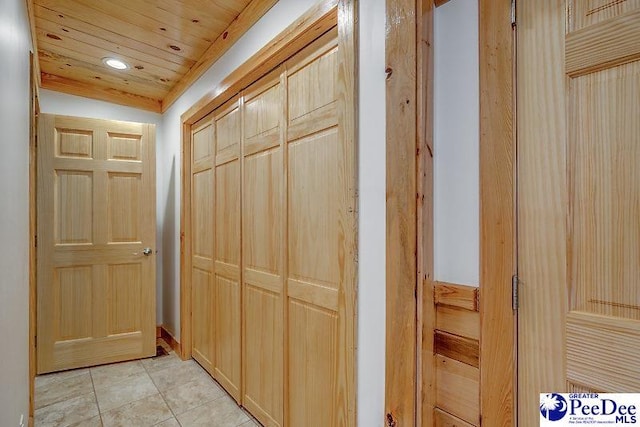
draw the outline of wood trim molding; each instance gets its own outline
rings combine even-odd
[[[234,71],[216,87],[210,91],[198,101],[181,116],[182,123],[193,124],[221,105],[233,96],[268,72],[327,31],[337,25],[337,10],[338,0],[322,0],[295,21],[269,43]]]
[[[480,283],[481,298],[479,303],[481,324],[480,357],[480,384],[482,425],[511,426],[515,425],[515,327],[515,318],[511,303],[511,279],[515,271],[515,208],[514,179],[515,175],[514,46],[514,32],[511,22],[511,6],[509,2],[498,2],[491,0],[479,0],[480,66]]]
[[[252,0],[240,14],[227,28],[222,34],[218,36],[204,54],[174,86],[164,98],[162,101],[162,112],[167,111],[170,106],[200,77],[219,59],[257,22],[277,3],[277,0]]]
[[[417,247],[417,148],[417,84],[416,80],[417,60],[417,37],[416,0],[395,0],[386,2],[386,17],[387,27],[385,56],[387,77],[386,96],[386,289],[385,413],[387,425],[411,426],[416,424],[416,387],[417,303],[416,299]]]
[[[417,5],[417,34],[418,40],[417,53],[417,98],[418,176],[417,237],[417,324],[416,347],[418,351],[416,376],[419,380],[416,386],[416,402],[420,406],[416,411],[416,425],[434,425],[434,410],[436,403],[436,365],[433,334],[436,324],[436,315],[434,299],[434,266],[433,185],[434,161],[433,154],[434,58],[433,41],[434,33],[433,20],[435,5],[433,0],[420,0]]]
[[[161,112],[161,101],[105,87],[101,87],[87,83],[79,81],[45,73],[41,73],[41,88],[65,93],[88,98],[95,99],[117,104],[141,109],[159,113]]]
[[[358,135],[357,119],[358,115],[358,42],[357,38],[358,28],[358,0],[339,0],[337,11],[338,39],[338,68],[337,91],[338,138],[343,142],[341,147],[346,147],[340,173],[346,180],[348,191],[345,203],[346,209],[341,209],[339,220],[344,225],[345,231],[342,236],[345,240],[343,245],[345,249],[343,270],[344,290],[340,292],[338,304],[340,315],[344,322],[344,326],[338,328],[339,343],[338,366],[338,377],[344,378],[345,389],[339,392],[346,395],[347,408],[344,412],[345,419],[338,420],[338,424],[356,426],[357,405],[356,400],[357,379],[356,374],[357,299],[358,215],[357,167]]]
[[[37,36],[35,14],[35,9],[34,5],[33,0],[25,0],[26,2],[32,45],[32,50],[34,58],[32,64],[32,72],[35,77],[36,81],[36,92],[37,92],[42,83],[41,80],[41,74],[39,61]]]
[[[30,79],[30,126],[29,149],[29,407],[28,422],[30,427],[34,425],[35,398],[35,380],[37,364],[36,355],[36,335],[37,329],[36,325],[37,303],[37,250],[36,245],[37,223],[37,131],[37,118],[39,113],[37,72],[35,72],[37,53],[30,53],[31,72]]]
[[[191,124],[182,123],[181,132],[181,157],[182,161],[181,174],[181,204],[180,227],[180,336],[182,344],[180,355],[183,360],[190,359],[192,354],[192,328],[191,321],[192,305],[191,296],[192,292],[191,279],[191,245],[187,245],[185,236],[191,236],[191,210],[190,206],[191,194]]]
[[[171,333],[162,326],[158,326],[157,334],[157,338],[162,338],[174,351],[177,355],[181,355],[181,343],[176,340]]]

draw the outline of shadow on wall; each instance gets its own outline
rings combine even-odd
[[[162,276],[163,284],[163,298],[162,302],[163,306],[163,323],[165,327],[174,337],[178,338],[177,321],[179,314],[176,310],[179,305],[179,295],[177,291],[178,287],[174,286],[175,270],[175,263],[171,261],[176,259],[176,251],[179,251],[179,245],[176,246],[174,237],[176,232],[175,203],[176,188],[175,185],[175,155],[171,163],[171,167],[169,177],[168,190],[164,215],[162,238],[163,266],[163,272]]]

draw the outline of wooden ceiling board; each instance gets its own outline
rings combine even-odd
[[[116,77],[106,72],[99,72],[92,68],[80,67],[64,67],[59,65],[59,63],[52,61],[45,57],[40,57],[40,66],[43,73],[53,74],[87,84],[93,84],[97,86],[108,88],[118,88],[123,91],[136,95],[157,100],[163,99],[157,96],[158,88],[133,81],[123,81],[120,77]]]
[[[161,102],[153,99],[137,95],[110,87],[105,88],[100,86],[66,78],[56,75],[49,74],[43,72],[41,76],[42,80],[42,87],[48,89],[73,95],[95,99],[155,112],[161,113]]]
[[[39,18],[36,18],[38,29],[37,31],[42,31],[46,34],[51,34],[60,38],[61,40],[52,39],[48,37],[46,42],[73,50],[73,46],[81,46],[86,45],[103,50],[111,55],[116,52],[130,63],[131,67],[142,66],[146,69],[152,70],[154,66],[170,72],[182,74],[186,73],[193,64],[182,64],[170,61],[153,55],[153,54],[138,50],[97,37],[87,33],[78,31],[72,28]]]
[[[167,37],[172,40],[175,45],[182,49],[192,48],[196,51],[200,51],[207,48],[211,41],[204,38],[194,36],[188,32],[184,32],[169,25],[169,23],[150,18],[129,8],[125,8],[111,1],[81,0],[75,0],[73,1],[84,5],[97,11],[106,17],[118,19],[129,24],[129,26],[134,26],[149,33]],[[195,29],[199,23],[192,23]],[[130,0],[133,2],[140,2],[140,0]]]
[[[95,27],[114,31],[126,37],[149,45],[158,47],[173,52],[178,55],[196,61],[199,57],[201,48],[207,44],[203,40],[200,49],[186,44],[176,39],[170,37],[159,29],[157,33],[145,29],[135,24],[104,13],[74,0],[36,0],[36,4],[54,11],[63,16],[69,16],[76,19],[90,24]],[[169,46],[176,46],[181,50],[174,50]]]
[[[79,48],[83,45],[72,39],[54,40],[46,37],[39,39],[39,48],[60,57],[61,64],[64,65],[74,60],[97,66],[124,78],[135,78],[146,79],[152,84],[162,87],[172,87],[175,83],[175,78],[176,72],[148,63],[120,54],[115,55],[129,64],[132,68],[126,72],[111,69],[102,63],[102,58],[109,56],[114,56],[114,54],[106,50],[89,45],[85,45],[85,51]],[[55,59],[51,54],[49,59]]]
[[[35,14],[30,19],[37,41],[42,77],[42,87],[106,101],[110,96],[113,102],[157,111],[159,105],[165,110],[234,43],[275,4],[278,0],[27,0]],[[129,64],[129,69],[121,71],[108,68],[102,61],[107,57],[115,57]],[[89,89],[95,86],[95,94]]]
[[[126,0],[115,0],[121,4],[128,4],[128,7],[144,15],[157,20],[179,30],[184,31],[212,42],[216,35],[220,34],[239,14],[249,2],[249,0],[235,1],[236,5],[242,6],[239,11],[231,10],[218,6],[207,8],[204,1],[199,1],[192,6],[183,1],[151,0],[141,0],[133,2]]]
[[[149,96],[156,99],[163,99],[157,94],[166,92],[170,89],[170,85],[161,86],[138,76],[128,74],[124,75],[115,70],[111,70],[101,65],[92,64],[88,62],[82,62],[76,59],[64,57],[46,50],[47,45],[40,45],[40,59],[43,71],[52,74],[57,74],[70,78],[74,77],[86,82],[90,82],[97,80],[108,81],[118,87],[126,87],[133,93],[140,95]],[[47,67],[43,66],[47,63]]]
[[[97,46],[101,46],[100,42],[95,42],[100,39],[106,49],[116,49],[116,51],[124,47],[136,52],[136,54],[145,54],[155,58],[176,64],[183,67],[189,68],[196,62],[179,55],[171,49],[159,48],[127,37],[113,31],[101,28],[89,23],[67,16],[62,15],[55,11],[39,6],[35,6],[36,14],[36,23],[41,19],[58,25],[60,29],[73,39],[81,41]]]

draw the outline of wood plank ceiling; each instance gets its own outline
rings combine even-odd
[[[164,111],[234,43],[275,4],[278,0],[28,0],[32,29],[37,46],[42,88],[98,99],[158,112]],[[117,58],[130,66],[125,70],[114,70],[104,64],[105,58]]]

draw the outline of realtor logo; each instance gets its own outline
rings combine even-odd
[[[542,394],[540,401],[540,411],[543,418],[548,421],[557,421],[563,419],[567,413],[568,409],[567,401],[565,399],[562,395],[555,393],[549,394]]]
[[[581,425],[638,425],[640,418],[638,412],[640,405],[640,393],[541,393],[539,402],[540,422],[540,427],[555,427]]]

